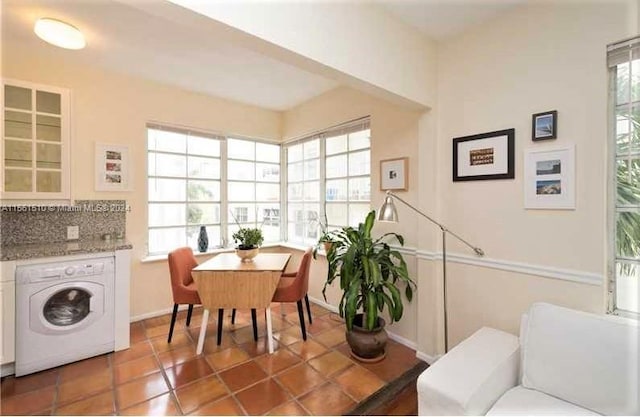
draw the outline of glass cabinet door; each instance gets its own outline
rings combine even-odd
[[[68,91],[23,83],[4,82],[3,165],[3,196],[8,197],[14,196],[18,198],[68,198],[68,163],[65,157],[68,147],[68,128],[67,123]]]

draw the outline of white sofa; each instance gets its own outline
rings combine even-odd
[[[520,338],[495,329],[482,328],[442,357],[419,376],[417,383],[419,415],[640,415],[640,384],[639,344],[640,338],[638,321],[618,317],[591,314],[543,303],[535,303],[523,317],[521,324]]]

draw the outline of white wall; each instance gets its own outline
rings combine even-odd
[[[197,0],[169,0],[175,3],[214,19],[281,49],[269,48],[270,52],[278,54],[281,59],[286,59],[320,73],[330,70],[329,75],[368,91],[393,96],[422,107],[432,107],[435,101],[435,43],[413,28],[400,22],[378,6],[365,2],[205,2]],[[181,11],[165,10],[165,17]],[[267,45],[259,45],[263,51]],[[293,55],[303,58],[297,60]]]
[[[590,311],[604,311],[604,279],[606,264],[606,207],[607,91],[606,44],[633,35],[629,23],[629,1],[571,2],[551,1],[524,6],[440,45],[438,60],[438,143],[437,147],[438,213],[443,222],[486,252],[487,258],[477,266],[450,262],[448,274],[450,344],[455,344],[482,326],[492,326],[513,332],[517,331],[520,314],[534,301],[548,301]],[[523,205],[523,157],[525,149],[551,147],[568,144],[576,145],[576,209],[567,211],[551,210],[524,210]],[[452,138],[512,127],[516,129],[515,179],[453,183],[451,178]],[[531,114],[557,109],[559,122],[557,140],[534,144],[531,140]],[[449,239],[449,251],[471,256],[469,250]],[[425,338],[419,347],[427,353],[435,354],[433,340]],[[539,276],[548,273],[557,277],[575,278],[591,283],[579,283]],[[429,306],[419,312],[422,317],[442,314]],[[439,319],[438,330],[424,328],[427,334],[440,334],[442,325]],[[504,271],[521,265],[526,273]]]

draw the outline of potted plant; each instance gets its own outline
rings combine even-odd
[[[261,229],[257,228],[246,228],[240,227],[240,229],[231,236],[238,245],[236,249],[236,254],[241,258],[243,262],[249,262],[259,253],[259,248],[263,241],[263,235]]]
[[[321,220],[316,217],[311,219],[311,225],[319,227],[320,235],[316,244],[313,249],[312,255],[314,259],[316,259],[318,250],[322,247],[326,253],[328,253],[332,245],[333,240],[332,235],[332,231],[329,230],[328,225],[328,221],[325,210],[323,215],[325,219]]]
[[[359,224],[358,228],[346,227],[332,232],[332,248],[327,252],[328,274],[323,290],[323,295],[326,301],[326,288],[339,278],[340,287],[343,292],[339,305],[339,315],[344,318],[346,326],[346,337],[355,358],[367,361],[376,361],[384,358],[387,335],[384,329],[385,320],[380,316],[386,306],[391,322],[400,320],[403,314],[403,306],[402,291],[408,301],[412,300],[415,283],[408,275],[406,263],[399,251],[395,250],[385,241],[389,238],[394,239],[402,246],[405,242],[401,235],[394,233],[387,233],[375,240],[371,235],[375,220],[375,211],[370,211],[367,216],[365,222]]]

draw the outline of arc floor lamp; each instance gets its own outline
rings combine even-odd
[[[473,250],[476,255],[480,256],[484,256],[484,252],[481,248],[474,246],[439,222],[435,220],[395,194],[387,190],[384,202],[380,208],[378,216],[378,221],[394,222],[398,222],[398,216],[396,207],[394,201],[396,199],[408,207],[440,228],[442,235],[443,283],[443,303],[444,333],[445,353],[448,352],[448,331],[447,308],[447,294],[446,290],[447,286],[446,259],[446,237],[447,233],[453,236]]]

